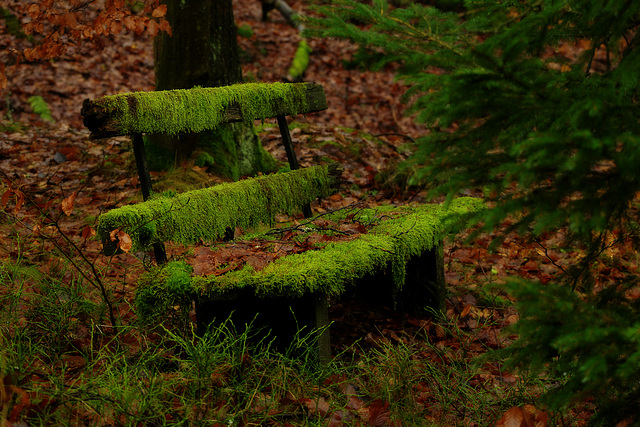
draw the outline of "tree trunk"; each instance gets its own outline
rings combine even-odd
[[[167,18],[172,28],[172,36],[161,32],[154,41],[156,90],[185,89],[196,86],[209,87],[223,86],[241,82],[242,76],[238,55],[235,25],[231,0],[163,0],[167,7]],[[220,126],[217,130],[198,134],[186,134],[175,137],[164,135],[153,135],[149,137],[149,148],[150,166],[154,169],[165,169],[177,163],[192,159],[201,166],[211,166],[214,171],[237,180],[242,176],[272,170],[275,162],[262,147],[258,138],[252,127],[237,123]]]

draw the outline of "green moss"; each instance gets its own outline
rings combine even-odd
[[[288,72],[291,77],[295,79],[299,78],[303,75],[307,68],[309,63],[309,58],[312,48],[308,44],[306,40],[301,40],[298,45],[294,58]]]
[[[265,297],[281,296],[299,296],[311,292],[318,292],[330,295],[338,295],[358,280],[370,274],[390,269],[397,289],[404,285],[407,261],[412,257],[437,247],[448,227],[458,216],[484,208],[482,201],[470,198],[461,198],[453,201],[450,205],[386,206],[362,210],[358,215],[358,220],[364,222],[384,218],[367,233],[353,240],[330,243],[320,250],[310,251],[279,258],[257,273],[251,266],[219,276],[214,275],[191,277],[192,268],[183,261],[174,261],[143,276],[136,299],[141,314],[148,316],[150,312],[160,314],[177,306],[189,306],[187,299],[208,299],[245,288],[254,289],[257,295]],[[333,215],[338,218],[349,214],[344,211]]]
[[[195,160],[195,162],[196,166],[201,167],[206,167],[211,166],[215,164],[215,159],[210,153],[206,152],[198,153],[198,154]]]
[[[225,121],[225,109],[232,105],[238,107],[244,121],[248,123],[256,119],[271,117],[285,106],[289,114],[296,114],[307,109],[306,100],[305,84],[267,83],[245,83],[230,86],[211,88],[199,88],[164,91],[127,93],[107,96],[95,101],[103,107],[107,115],[118,117],[122,133],[164,133],[173,135],[183,132],[200,132],[213,129]]]
[[[426,205],[410,207],[387,206],[361,212],[361,215],[392,216],[392,218],[382,221],[365,234],[354,240],[330,243],[321,250],[311,251],[279,258],[259,272],[248,266],[241,270],[218,276],[193,277],[192,284],[194,292],[205,297],[210,297],[233,290],[248,287],[253,288],[259,296],[289,295],[298,296],[310,292],[320,292],[330,295],[337,295],[344,291],[345,287],[370,274],[390,268],[396,288],[400,289],[405,282],[406,264],[410,258],[437,246],[448,226],[458,215],[483,208],[483,203],[479,199],[462,198],[456,200],[447,207],[443,205]]]
[[[254,32],[251,26],[245,23],[243,23],[243,24],[237,27],[237,31],[238,35],[245,38],[249,38],[253,37],[254,33]]]
[[[144,274],[139,281],[139,288],[136,294],[136,305],[138,313],[144,321],[150,321],[157,317],[164,317],[176,307],[181,307],[184,309],[190,309],[191,301],[194,296],[192,294],[191,281],[192,267],[183,261],[175,261],[167,264],[161,268],[155,268]]]
[[[210,170],[214,174],[228,177],[236,181],[244,175],[253,175],[259,172],[268,173],[276,170],[274,158],[263,148],[253,127],[238,123],[227,123],[214,130],[205,132],[199,135],[198,148],[212,154],[213,161]]]
[[[220,239],[227,227],[253,228],[259,224],[272,224],[277,213],[291,213],[319,197],[330,195],[333,191],[332,187],[334,178],[328,173],[328,166],[318,166],[285,173],[248,179],[233,183],[226,183],[208,188],[192,191],[172,197],[158,197],[139,204],[126,206],[110,211],[100,216],[98,224],[98,232],[104,243],[108,241],[111,230],[120,229],[128,233],[132,237],[134,251],[148,248],[152,243],[170,241],[189,244],[202,240],[208,241]]]
[[[27,39],[33,43],[33,36],[27,36],[22,29],[22,26],[18,17],[5,8],[0,8],[0,19],[3,19],[5,21],[6,31],[10,34],[16,37],[23,39]]]
[[[160,195],[171,196],[188,191],[205,188],[221,182],[215,179],[210,175],[203,171],[195,170],[190,167],[179,167],[174,168],[159,176],[157,181],[153,183],[154,192],[154,196]]]

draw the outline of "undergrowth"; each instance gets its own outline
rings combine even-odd
[[[346,425],[392,426],[411,425],[492,425],[508,408],[534,402],[536,395],[552,380],[510,376],[514,381],[503,381],[497,361],[486,364],[473,362],[479,352],[474,335],[482,330],[462,327],[460,314],[448,315],[438,322],[424,318],[408,318],[398,314],[395,323],[408,320],[421,326],[376,330],[368,317],[378,309],[360,309],[359,327],[367,331],[344,347],[334,329],[334,359],[327,365],[319,365],[312,353],[315,330],[300,334],[285,352],[277,352],[256,326],[237,330],[228,320],[198,335],[190,312],[178,323],[141,324],[133,306],[135,277],[113,274],[113,270],[126,268],[130,259],[110,258],[98,265],[100,257],[76,241],[77,237],[65,235],[62,216],[40,210],[38,217],[46,221],[41,231],[27,216],[16,222],[16,212],[7,207],[2,218],[0,260],[0,426],[24,425],[150,425],[159,426],[202,425],[225,426],[274,425],[307,426]],[[335,303],[355,312],[348,301]],[[25,194],[23,210],[30,201]],[[55,234],[43,235],[46,228]]]
[[[153,329],[142,329],[134,318],[120,319],[115,334],[101,322],[105,309],[96,294],[66,269],[61,269],[57,275],[42,275],[36,267],[24,259],[0,264],[0,342],[0,374],[4,380],[2,424],[24,422],[28,425],[244,425],[327,425],[332,419],[335,425],[449,425],[472,422],[490,426],[509,406],[532,402],[533,396],[526,390],[531,379],[522,379],[511,385],[489,380],[485,367],[474,365],[468,351],[469,335],[449,320],[437,325],[456,347],[444,348],[427,328],[392,341],[381,334],[344,349],[328,366],[317,366],[311,357],[290,357],[272,350],[268,341],[252,341],[253,327],[238,333],[228,321],[198,337],[194,330],[173,330],[161,325]],[[301,337],[292,345],[309,349],[309,334]]]

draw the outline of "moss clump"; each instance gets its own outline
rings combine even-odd
[[[173,312],[176,306],[188,311],[191,305],[191,301],[193,298],[191,284],[192,267],[183,261],[176,261],[167,264],[161,268],[156,268],[144,274],[141,278],[139,284],[139,288],[136,294],[136,305],[138,313],[144,321],[148,322],[153,321],[158,318],[166,318],[168,312]],[[178,314],[178,318],[182,317]]]
[[[310,54],[312,52],[312,48],[308,44],[306,40],[301,40],[299,43],[291,65],[288,72],[290,77],[294,79],[299,79],[304,73],[308,67]]]
[[[104,243],[108,242],[110,231],[120,229],[129,234],[133,242],[133,250],[145,249],[153,243],[171,241],[188,244],[203,240],[207,241],[216,240],[223,236],[227,227],[253,228],[259,224],[272,224],[277,213],[291,213],[319,197],[329,196],[334,190],[336,178],[329,173],[329,166],[315,166],[286,173],[265,176],[188,192],[172,197],[159,197],[139,204],[126,206],[110,211],[100,216],[98,224],[98,232]]]
[[[149,92],[139,92],[106,96],[96,101],[103,107],[106,115],[118,117],[121,133],[161,133],[173,135],[183,132],[200,132],[213,129],[225,121],[225,110],[231,106],[237,107],[244,122],[250,122],[256,119],[271,117],[284,106],[288,113],[293,115],[307,110],[306,86],[302,84],[270,83],[247,83],[215,88],[199,88]]]
[[[3,19],[5,21],[6,31],[10,34],[18,38],[30,40],[28,41],[33,42],[33,37],[25,34],[22,28],[19,18],[7,9],[3,8],[0,8],[0,19]]]
[[[217,175],[228,177],[235,181],[239,180],[244,175],[254,175],[257,171],[266,173],[275,171],[275,160],[262,146],[256,133],[252,126],[247,126],[241,123],[229,123],[214,130],[202,133],[198,138],[198,149],[212,154],[213,162],[210,166],[210,171]]]

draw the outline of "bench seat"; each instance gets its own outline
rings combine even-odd
[[[196,316],[201,331],[215,320],[223,321],[233,314],[235,324],[251,323],[258,312],[262,317],[258,323],[272,329],[284,347],[298,331],[293,325],[324,329],[328,327],[327,297],[338,296],[352,287],[359,287],[363,293],[376,293],[382,299],[404,311],[423,313],[427,310],[442,312],[446,295],[442,249],[442,235],[452,214],[465,214],[481,208],[481,201],[473,198],[459,198],[447,206],[438,204],[403,206],[387,206],[358,210],[358,217],[375,224],[362,234],[327,243],[317,250],[310,250],[277,258],[258,271],[248,264],[241,268],[218,275],[193,276],[193,266],[183,260],[176,260],[147,274],[138,290],[138,305],[148,312],[155,307],[165,310],[179,301],[196,301]],[[319,353],[324,361],[330,357],[328,330],[324,330],[319,339]],[[251,236],[262,244],[273,238],[273,234],[260,233]],[[347,213],[340,211],[322,219],[339,219]]]

